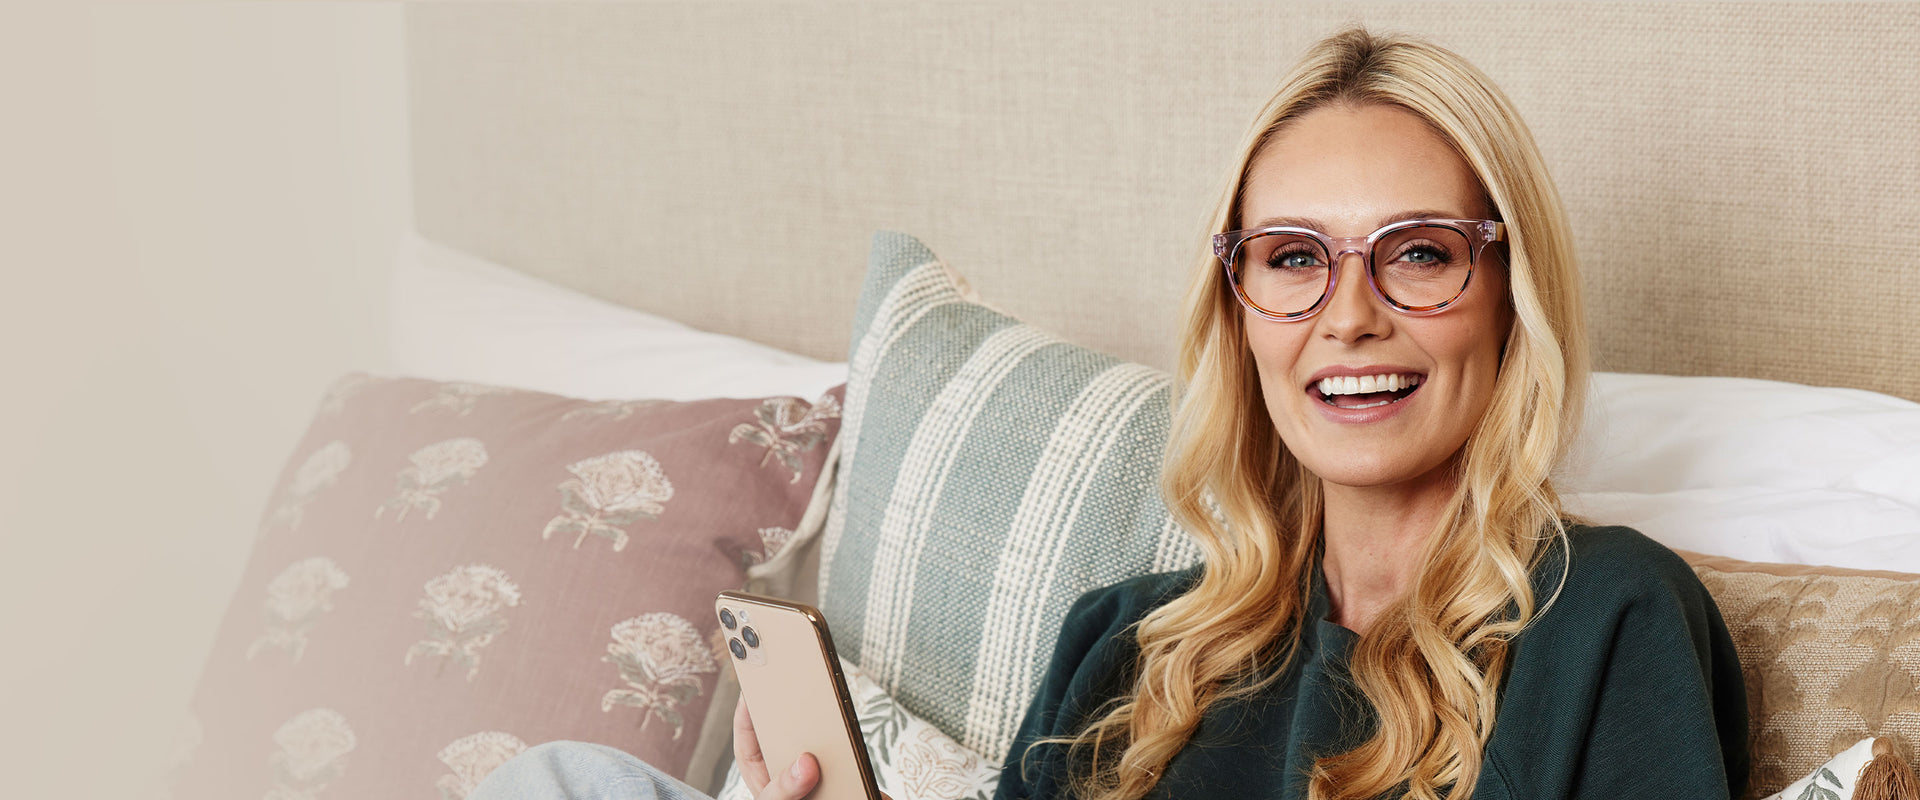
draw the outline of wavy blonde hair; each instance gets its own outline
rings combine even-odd
[[[1580,420],[1588,362],[1577,267],[1564,210],[1531,134],[1511,104],[1486,76],[1458,55],[1425,41],[1350,28],[1319,42],[1285,79],[1244,139],[1234,173],[1211,221],[1212,233],[1239,228],[1239,201],[1253,157],[1281,130],[1311,110],[1333,105],[1390,105],[1412,111],[1450,142],[1475,172],[1497,217],[1506,222],[1510,302],[1514,313],[1491,403],[1456,463],[1458,482],[1439,527],[1425,540],[1424,571],[1359,639],[1350,672],[1379,721],[1370,738],[1349,752],[1320,757],[1310,777],[1309,797],[1319,800],[1370,798],[1392,791],[1427,800],[1450,788],[1454,800],[1469,799],[1495,719],[1497,689],[1507,667],[1508,644],[1538,612],[1529,577],[1555,537],[1565,539],[1564,514],[1549,477]],[[1196,587],[1146,616],[1135,629],[1140,651],[1133,690],[1069,740],[1075,795],[1093,800],[1131,800],[1147,793],[1213,703],[1255,693],[1279,676],[1296,651],[1319,549],[1323,507],[1320,482],[1288,452],[1268,418],[1246,338],[1244,316],[1210,250],[1197,261],[1185,306],[1177,406],[1161,486],[1173,515],[1199,540],[1205,565]]]

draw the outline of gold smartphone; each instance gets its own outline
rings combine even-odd
[[[802,753],[813,753],[820,766],[820,781],[808,797],[814,800],[883,800],[869,762],[857,717],[824,617],[813,607],[780,599],[725,590],[716,599],[715,610],[768,768],[775,780]]]

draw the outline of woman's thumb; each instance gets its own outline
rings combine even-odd
[[[782,774],[778,781],[780,787],[779,798],[797,800],[803,797],[815,787],[819,779],[819,766],[816,759],[810,753],[802,753]]]

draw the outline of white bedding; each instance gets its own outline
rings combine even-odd
[[[1571,509],[1596,521],[1631,525],[1669,546],[1750,560],[1920,572],[1920,404],[1871,392],[1747,379],[1599,373],[1595,377],[1583,446],[1571,459],[1561,488]]]
[[[518,387],[585,399],[655,398],[686,401],[711,397],[752,398],[791,394],[810,400],[846,380],[845,364],[819,361],[737,338],[697,330],[676,321],[630,309],[561,287],[415,235],[404,238],[391,283],[391,357],[397,371],[418,377]]]
[[[1597,522],[1631,525],[1669,546],[1748,560],[1920,572],[1920,404],[1870,392],[1745,379],[1598,373],[1584,435],[1562,474],[1560,488],[1570,509]],[[405,243],[396,264],[391,305],[393,362],[401,372],[424,377],[514,386],[591,399],[653,397],[679,400],[788,394],[811,398],[845,380],[845,363],[822,362],[601,301],[414,236]]]

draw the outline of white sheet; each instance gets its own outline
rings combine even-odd
[[[1570,509],[1598,522],[1627,524],[1670,546],[1755,561],[1814,564],[1920,573],[1920,404],[1870,392],[1747,379],[1597,373],[1585,436],[1560,484]]]
[[[714,397],[750,398],[793,394],[810,400],[846,380],[845,364],[819,361],[740,339],[696,330],[678,322],[608,302],[546,282],[411,234],[402,244],[391,283],[391,357],[397,371],[419,377],[517,387],[588,399],[652,398],[686,400]]]

